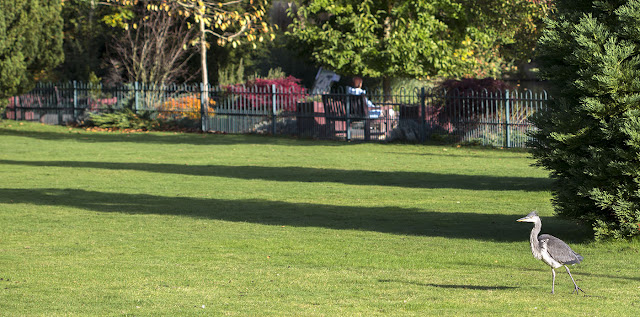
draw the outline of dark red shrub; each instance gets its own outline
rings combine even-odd
[[[478,79],[470,78],[466,78],[459,80],[448,80],[443,82],[436,88],[434,92],[437,102],[435,105],[438,109],[440,119],[453,120],[460,120],[473,121],[482,118],[495,117],[501,115],[501,109],[504,103],[505,91],[511,89],[510,85],[503,81],[491,78]]]
[[[239,97],[236,101],[240,109],[244,109],[255,110],[261,112],[268,112],[272,110],[273,102],[275,97],[276,111],[295,111],[297,103],[307,97],[307,92],[305,88],[300,85],[301,80],[289,75],[288,77],[275,79],[263,79],[259,78],[251,80],[244,84],[238,84],[225,87],[234,96]]]

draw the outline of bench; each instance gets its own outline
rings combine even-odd
[[[352,122],[364,122],[364,134],[365,140],[370,140],[372,134],[377,135],[385,134],[379,131],[371,131],[372,126],[372,122],[377,120],[369,117],[369,109],[367,105],[367,100],[365,95],[326,94],[325,94],[322,98],[324,109],[326,124],[329,130],[330,135],[346,134],[347,139],[350,140],[351,136],[351,130],[350,126]],[[346,111],[349,107],[349,112]]]

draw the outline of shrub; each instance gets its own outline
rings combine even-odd
[[[199,120],[201,116],[201,101],[199,95],[194,94],[192,95],[186,95],[174,98],[171,99],[162,103],[158,109],[158,119],[165,120],[186,118],[188,119]],[[215,111],[213,107],[215,104],[215,100],[209,99],[208,117],[209,115],[211,117],[215,115]]]
[[[159,125],[157,121],[152,119],[152,112],[146,111],[138,114],[129,108],[124,108],[111,113],[93,114],[89,115],[89,120],[85,124],[90,126],[94,126],[107,129],[119,129],[142,130],[150,131]]]
[[[0,119],[2,119],[6,117],[6,113],[5,112],[9,103],[9,99],[0,98]]]
[[[470,119],[478,117],[484,117],[488,114],[493,115],[496,109],[501,107],[503,100],[503,93],[511,87],[503,81],[490,78],[480,79],[465,78],[461,80],[447,80],[440,84],[435,90],[437,97],[442,98],[437,105],[440,109],[440,119],[450,120],[455,118]]]
[[[296,108],[296,104],[306,98],[307,94],[305,88],[300,85],[301,80],[291,76],[281,78],[269,79],[257,78],[249,81],[245,84],[238,84],[225,87],[231,92],[238,96],[237,104],[242,108],[266,112],[270,112],[273,102],[273,95],[275,92],[277,105],[279,111],[293,112]],[[276,90],[272,91],[275,84]]]
[[[434,88],[430,99],[432,102],[426,116],[427,120],[439,123],[444,130],[450,133],[454,133],[460,137],[476,129],[481,120],[490,120],[496,122],[501,122],[504,118],[503,106],[504,104],[504,91],[511,88],[509,85],[502,81],[490,78],[479,79],[469,78],[465,78],[460,80],[448,80],[443,82]]]

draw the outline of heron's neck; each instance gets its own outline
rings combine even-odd
[[[540,259],[542,258],[542,255],[540,251],[538,236],[541,230],[541,222],[539,219],[534,222],[534,227],[531,232],[530,237],[531,250],[535,258]]]

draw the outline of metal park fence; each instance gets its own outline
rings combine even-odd
[[[456,142],[466,142],[485,145],[508,147],[525,147],[529,137],[528,132],[535,128],[528,119],[537,112],[546,110],[549,97],[546,91],[535,92],[531,91],[516,91],[506,90],[493,92],[483,91],[437,91],[425,93],[425,102],[421,103],[424,125],[430,139],[447,139]]]
[[[312,93],[304,89],[294,91],[271,86],[259,88],[234,89],[199,85],[172,85],[159,87],[135,83],[113,87],[74,82],[60,84],[40,83],[29,93],[11,98],[4,115],[7,119],[37,121],[49,124],[68,124],[86,121],[91,115],[127,109],[139,114],[143,112],[156,120],[173,121],[206,131],[229,133],[266,133],[276,135],[292,135],[311,138],[374,141],[399,141],[420,142],[434,141],[455,143],[462,142],[503,147],[525,147],[529,137],[527,132],[534,128],[529,121],[530,115],[545,109],[550,98],[545,91],[449,91],[424,89],[400,92],[388,95],[374,94],[355,98],[342,90]]]

